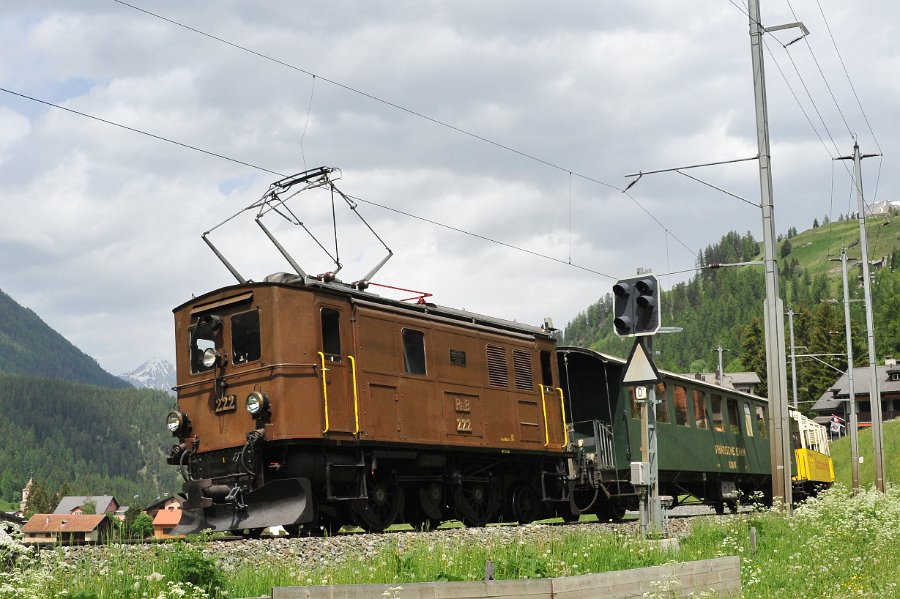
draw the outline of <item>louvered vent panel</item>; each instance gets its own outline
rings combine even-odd
[[[515,382],[516,390],[529,391],[533,390],[532,373],[532,365],[531,354],[525,350],[513,349],[513,359]]]
[[[508,366],[505,351],[502,346],[490,345],[486,345],[489,383],[494,386],[505,387],[509,387],[508,370]]]

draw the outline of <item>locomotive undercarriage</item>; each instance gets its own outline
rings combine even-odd
[[[257,531],[270,526],[282,525],[292,534],[329,534],[350,523],[369,531],[381,531],[396,523],[406,522],[418,530],[434,528],[443,521],[454,519],[474,527],[497,521],[525,523],[557,515],[567,520],[577,519],[579,512],[574,497],[581,487],[571,476],[567,456],[556,458],[538,454],[459,451],[443,448],[418,447],[398,449],[389,446],[327,443],[270,442],[213,452],[172,455],[169,462],[181,463],[187,499],[183,505],[184,517],[175,532],[184,534],[206,529],[236,531]]]

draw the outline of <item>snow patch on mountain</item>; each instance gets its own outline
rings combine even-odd
[[[161,390],[173,395],[172,387],[176,385],[176,375],[174,366],[166,360],[156,358],[152,358],[141,365],[133,371],[119,375],[120,378],[138,388],[147,388]]]

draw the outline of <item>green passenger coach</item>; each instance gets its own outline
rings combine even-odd
[[[714,507],[720,513],[727,507],[735,511],[739,503],[755,500],[771,501],[770,442],[768,432],[768,400],[687,376],[662,372],[662,381],[656,384],[657,412],[657,439],[660,493],[672,497],[673,506],[688,499],[697,499]],[[557,352],[561,386],[566,392],[572,412],[570,425],[581,461],[594,461],[597,493],[573,497],[578,510],[596,512],[600,518],[614,518],[635,507],[637,496],[630,480],[630,463],[641,460],[641,432],[640,405],[633,386],[621,385],[625,364],[622,360],[582,348],[560,347]],[[791,422],[795,443],[792,466],[796,496],[802,496],[834,481],[826,442],[821,442],[820,426],[792,410]],[[819,469],[802,467],[807,462],[820,465]],[[803,441],[814,436],[819,442],[813,445]],[[801,477],[797,475],[797,457],[801,459]]]

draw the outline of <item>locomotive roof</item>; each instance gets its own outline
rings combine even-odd
[[[320,291],[380,305],[400,311],[407,311],[412,314],[431,315],[450,319],[464,323],[485,326],[535,337],[550,338],[552,333],[544,328],[431,303],[410,303],[388,298],[366,291],[362,291],[340,281],[327,282],[309,277],[305,282],[300,276],[283,273],[268,276],[264,282],[251,282],[219,288],[196,297],[174,308],[173,313],[187,306],[202,303],[206,298],[224,291],[270,287],[301,288]]]

